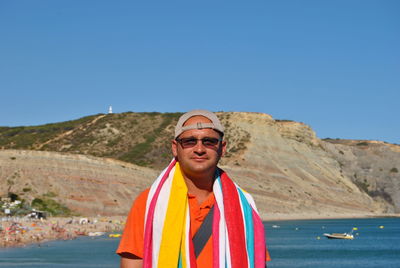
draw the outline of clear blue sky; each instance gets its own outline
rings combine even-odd
[[[25,1],[0,1],[0,97],[1,101],[0,126],[35,125],[76,119],[88,115],[106,112],[111,104],[115,113],[130,111],[182,112],[196,108],[203,108],[215,111],[243,111],[267,113],[278,119],[288,119],[306,123],[316,131],[318,137],[379,140],[400,144],[400,1],[339,0],[331,1],[193,1],[140,1],[25,0]]]

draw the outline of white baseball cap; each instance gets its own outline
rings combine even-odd
[[[175,128],[175,134],[174,138],[176,139],[182,132],[193,129],[204,129],[208,128],[213,129],[219,132],[223,135],[224,135],[224,128],[221,123],[217,116],[213,113],[209,111],[205,110],[192,110],[182,115],[179,119],[177,124]],[[186,121],[193,116],[202,116],[207,118],[212,122],[210,123],[203,123],[199,122],[191,125],[183,126]]]

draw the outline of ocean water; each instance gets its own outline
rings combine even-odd
[[[376,218],[374,219],[319,220],[286,221],[276,222],[268,222],[265,224],[267,229],[267,243],[272,259],[268,267],[284,268],[285,267],[341,267],[355,268],[376,267],[382,267],[386,268],[393,267],[400,268],[400,218]],[[355,236],[354,240],[334,239],[327,239],[322,233],[337,233],[350,232],[354,226],[358,229],[352,232]],[[272,228],[272,225],[279,225],[281,228]]]
[[[268,262],[268,267],[278,268],[291,267],[376,267],[400,267],[400,218],[378,218],[375,219],[312,220],[265,222],[267,233],[267,242],[272,261]],[[55,241],[21,248],[5,249],[0,249],[0,267],[30,267],[34,268],[45,267],[53,267],[57,268],[72,267],[80,268],[91,267],[119,267],[119,257],[114,253],[120,239],[104,237],[82,237],[69,241]],[[324,237],[322,233],[339,232],[349,232],[353,227],[357,227],[354,240],[332,240]],[[271,227],[274,225],[280,226],[277,228]]]

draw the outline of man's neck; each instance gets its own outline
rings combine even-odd
[[[212,175],[210,174],[200,177],[189,177],[184,175],[184,177],[186,184],[188,188],[188,193],[189,193],[195,196],[199,204],[203,203],[213,191],[213,185],[215,177],[213,172]]]

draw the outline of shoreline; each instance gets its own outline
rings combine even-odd
[[[33,244],[39,244],[56,240],[71,240],[81,236],[95,236],[101,234],[112,232],[121,232],[124,226],[126,217],[118,216],[114,216],[110,217],[54,217],[44,220],[13,217],[7,218],[1,218],[0,225],[0,249],[7,248],[22,247]]]
[[[56,240],[71,240],[81,236],[87,236],[96,235],[96,232],[101,234],[114,232],[121,234],[125,224],[126,216],[110,216],[108,217],[53,217],[46,220],[19,218],[1,218],[0,225],[0,249],[22,247],[30,245],[39,244]],[[301,213],[303,214],[273,214],[262,217],[263,222],[289,221],[302,220],[347,219],[389,218],[400,218],[400,214],[327,214],[325,215]]]

